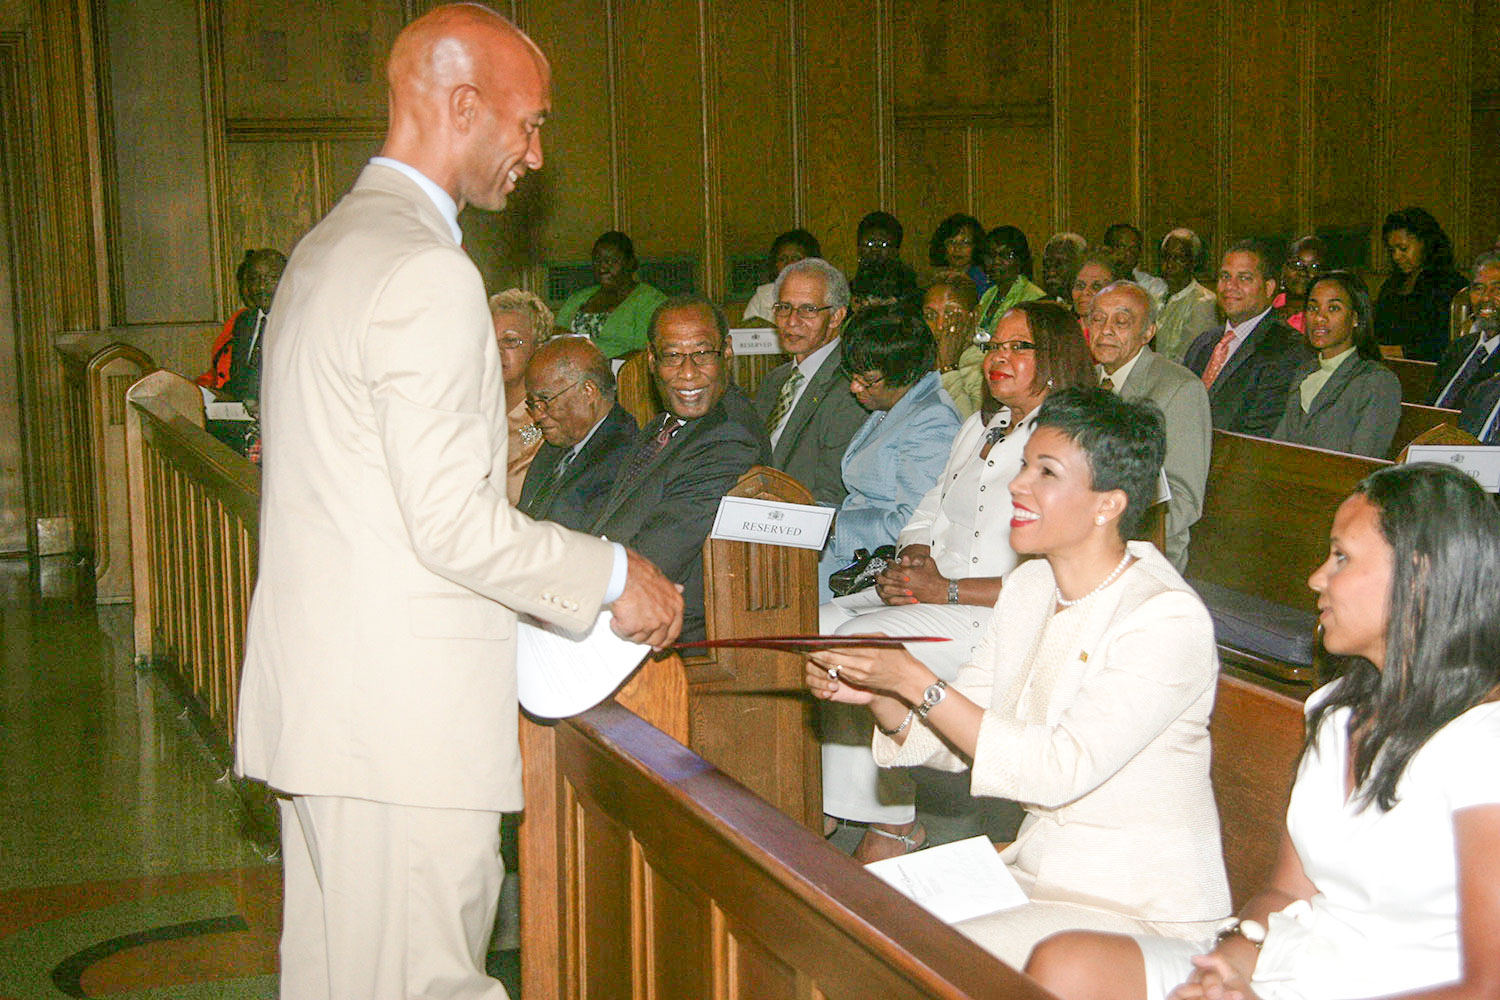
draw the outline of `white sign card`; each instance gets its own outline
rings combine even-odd
[[[819,550],[823,547],[835,513],[835,508],[726,496],[721,500],[711,534],[713,538],[797,547]]]
[[[1480,445],[1414,445],[1409,447],[1407,457],[1408,463],[1424,461],[1450,465],[1474,478],[1484,490],[1494,493],[1500,492],[1500,447]]]
[[[773,355],[782,353],[776,330],[772,328],[736,328],[730,330],[733,353],[737,356]]]

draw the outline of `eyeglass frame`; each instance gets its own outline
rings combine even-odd
[[[528,393],[524,398],[523,402],[528,412],[534,414],[550,412],[551,404],[574,388],[590,380],[586,377],[580,376],[567,386],[547,397],[540,397]]]
[[[660,370],[678,370],[690,360],[695,369],[706,370],[711,367],[716,367],[723,362],[724,349],[707,349],[689,352],[670,352],[659,356],[653,347],[650,354]],[[675,357],[676,360],[668,360]]]
[[[987,339],[977,344],[986,353],[1001,352],[1011,354],[1034,352],[1037,346],[1034,341],[1021,340],[997,341]]]
[[[876,377],[873,381],[866,378],[863,373],[855,372],[843,367],[841,370],[843,375],[851,384],[851,391],[853,391],[853,383],[858,382],[864,391],[873,390],[888,381],[888,376],[882,373]]]
[[[778,301],[772,304],[771,309],[773,316],[788,318],[794,313],[798,318],[811,322],[816,318],[817,314],[837,308],[833,305],[814,306],[809,303],[794,304],[783,301]]]

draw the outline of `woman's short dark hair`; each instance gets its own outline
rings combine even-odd
[[[1116,524],[1122,540],[1134,535],[1147,508],[1157,500],[1159,478],[1166,451],[1164,418],[1160,410],[1150,400],[1125,400],[1113,392],[1098,387],[1078,386],[1049,394],[1037,412],[1035,428],[1050,427],[1062,432],[1083,451],[1089,463],[1092,490],[1099,493],[1120,489],[1127,496],[1127,507]]]
[[[1001,225],[990,230],[986,235],[987,242],[1008,250],[1015,256],[1019,273],[1029,280],[1033,277],[1033,259],[1026,236],[1019,228],[1011,225]],[[991,251],[987,246],[983,252],[987,254]]]
[[[850,284],[850,296],[868,306],[900,304],[911,308],[921,295],[914,270],[910,266],[898,259],[880,257],[872,259],[862,264]]]
[[[805,229],[797,228],[782,233],[776,237],[771,245],[770,256],[773,260],[780,248],[785,245],[795,245],[803,252],[803,257],[822,257],[821,247],[815,236]]]
[[[1356,323],[1353,333],[1353,343],[1360,356],[1372,361],[1381,362],[1382,356],[1380,347],[1374,333],[1373,307],[1371,297],[1362,279],[1356,273],[1346,270],[1338,269],[1323,273],[1315,278],[1308,287],[1309,300],[1314,289],[1320,284],[1326,282],[1336,282],[1350,298]]]
[[[619,231],[607,231],[598,237],[593,245],[593,250],[598,250],[607,247],[611,247],[615,249],[628,259],[635,260],[635,254],[633,242],[627,235]]]
[[[909,386],[933,370],[936,356],[935,341],[925,322],[908,308],[896,306],[873,306],[858,311],[848,322],[842,335],[843,367],[849,374],[878,370],[888,383],[895,386]]]
[[[929,247],[929,262],[934,267],[943,267],[947,266],[946,241],[963,230],[968,230],[973,241],[973,261],[979,263],[984,252],[985,232],[977,219],[965,213],[954,213],[940,222],[931,239]]]
[[[1319,724],[1329,712],[1345,706],[1353,710],[1348,729],[1353,747],[1354,800],[1360,809],[1373,805],[1385,812],[1397,802],[1396,789],[1411,759],[1441,727],[1492,696],[1500,679],[1500,526],[1500,509],[1472,478],[1447,465],[1419,463],[1381,468],[1355,487],[1377,510],[1380,531],[1393,553],[1383,667],[1378,669],[1364,657],[1342,657],[1343,678],[1307,719],[1307,748],[1312,748]]]
[[[1053,301],[1036,300],[1020,303],[1012,308],[1025,316],[1032,342],[1035,346],[1034,358],[1035,378],[1039,385],[1045,385],[1053,392],[1077,386],[1095,385],[1097,381],[1082,328],[1071,308]]]
[[[1451,241],[1436,219],[1426,210],[1420,207],[1410,206],[1392,212],[1385,217],[1381,232],[1382,243],[1392,232],[1404,229],[1423,244],[1422,269],[1437,272],[1446,272],[1454,269],[1454,253]]]

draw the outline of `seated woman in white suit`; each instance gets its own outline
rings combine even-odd
[[[971,414],[960,427],[940,477],[923,498],[897,539],[899,563],[878,578],[876,587],[821,605],[820,628],[823,633],[945,636],[949,643],[912,644],[909,650],[944,680],[952,681],[961,665],[970,659],[989,622],[1003,575],[1016,565],[1017,557],[1009,542],[1010,504],[1007,486],[1018,471],[1037,409],[1052,391],[1096,382],[1082,329],[1072,313],[1058,303],[1028,302],[1006,311],[983,343],[983,369],[989,394],[998,406]],[[823,804],[826,817],[869,824],[854,856],[865,863],[919,846],[925,835],[917,826],[914,782],[905,770],[880,770],[869,753],[869,718],[855,716],[857,725],[825,725],[822,735]]]
[[[1126,401],[1103,389],[1075,388],[1051,395],[1037,415],[1019,475],[1012,481],[1011,545],[1020,553],[1039,556],[1008,574],[985,638],[951,687],[905,649],[826,651],[810,656],[805,680],[816,697],[867,705],[875,717],[874,758],[883,767],[924,765],[971,772],[971,792],[1019,800],[1028,812],[1017,839],[1001,855],[1032,902],[1026,906],[958,924],[958,929],[1009,963],[1021,967],[1037,940],[1069,927],[1198,939],[1211,934],[1229,911],[1230,903],[1211,783],[1208,723],[1219,672],[1211,622],[1200,599],[1152,544],[1126,541],[1154,497],[1165,448],[1162,416],[1150,403]]]
[[[1038,946],[1028,971],[1060,997],[1096,1000],[1150,997],[1292,1000],[1333,997],[1471,998],[1500,996],[1500,768],[1500,512],[1473,480],[1446,465],[1418,464],[1383,469],[1366,478],[1334,516],[1329,559],[1312,574],[1326,650],[1344,659],[1342,677],[1307,699],[1307,746],[1298,769],[1271,883],[1217,933],[1197,942],[1077,933],[1060,935]]]

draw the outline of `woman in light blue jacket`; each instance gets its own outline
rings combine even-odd
[[[820,601],[830,601],[829,576],[851,562],[857,550],[894,544],[919,503],[940,475],[961,420],[934,370],[935,342],[921,318],[905,308],[892,306],[863,309],[849,322],[843,335],[843,361],[851,392],[871,414],[851,440],[840,465],[848,494],[840,506],[819,567]]]

